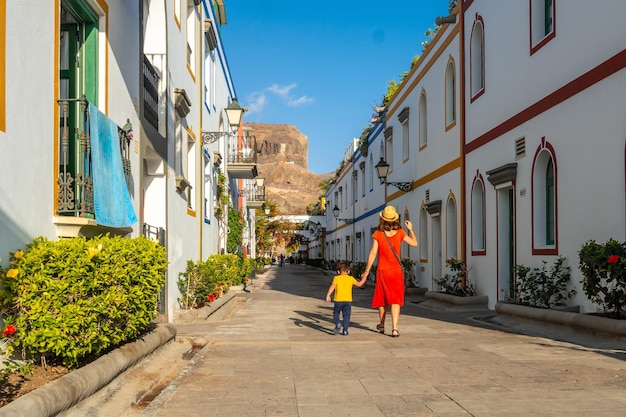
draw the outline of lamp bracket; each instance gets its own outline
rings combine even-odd
[[[213,143],[221,138],[225,136],[232,136],[233,134],[232,132],[228,131],[222,131],[220,132],[202,132],[202,135],[203,143],[208,145],[209,144]]]
[[[391,185],[397,188],[406,193],[413,190],[413,183],[411,182],[387,182],[388,185]]]

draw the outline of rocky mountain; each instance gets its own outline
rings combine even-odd
[[[324,174],[316,174],[308,171],[308,138],[298,130],[297,126],[282,124],[245,123],[244,129],[249,130],[249,135],[255,138],[256,144],[259,175],[265,179],[266,200],[276,203],[279,214],[306,214],[307,205],[317,202],[319,196],[322,192],[320,185],[323,181],[334,176],[334,173]]]

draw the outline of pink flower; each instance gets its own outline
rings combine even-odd
[[[620,256],[616,255],[612,255],[608,257],[608,263],[611,264],[619,262]]]

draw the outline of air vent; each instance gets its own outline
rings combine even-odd
[[[524,157],[525,157],[525,138],[520,138],[515,141],[515,155],[516,159],[520,159]]]
[[[428,202],[430,201],[430,191],[429,189],[425,191],[425,201]]]

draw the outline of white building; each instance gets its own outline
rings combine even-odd
[[[469,277],[480,295],[488,295],[490,308],[511,296],[514,283],[513,265],[539,268],[545,260],[550,266],[561,255],[571,268],[571,285],[578,293],[569,303],[591,312],[597,308],[583,293],[577,253],[586,241],[624,240],[626,236],[626,123],[623,116],[626,106],[626,51],[623,40],[626,31],[619,21],[626,13],[626,3],[617,0],[597,3],[576,0],[565,2],[534,0],[512,4],[481,0],[460,1],[385,108],[383,128],[370,133],[369,156],[356,151],[353,164],[347,164],[327,193],[330,208],[338,205],[338,215],[337,226],[328,230],[326,258],[365,261],[371,238],[371,228],[378,224],[378,213],[385,202],[394,205],[402,216],[412,221],[420,243],[416,250],[405,247],[401,256],[415,261],[420,285],[438,291],[436,281],[447,273],[446,258],[462,258],[470,269]],[[381,155],[390,166],[384,198],[372,169]],[[591,22],[601,22],[593,31],[585,30]],[[328,224],[332,225],[333,213],[328,210]]]
[[[258,190],[253,181],[256,176],[254,148],[239,122],[229,119],[224,109],[236,103],[236,95],[221,43],[219,27],[227,21],[223,1],[146,0],[135,2],[120,0],[56,0],[34,3],[0,0],[2,68],[0,72],[0,92],[4,106],[0,107],[0,153],[4,168],[0,183],[0,249],[0,257],[6,265],[8,253],[22,248],[38,235],[52,239],[108,233],[130,236],[146,235],[158,240],[167,248],[169,264],[160,312],[163,320],[171,320],[178,308],[178,278],[188,260],[197,261],[226,249],[228,200],[252,223]],[[113,152],[121,154],[97,165],[94,145],[114,143]],[[94,186],[105,184],[97,195],[115,197],[113,203],[94,200]],[[106,126],[116,126],[114,135],[102,133]],[[221,188],[228,198],[221,199],[218,192]]]

